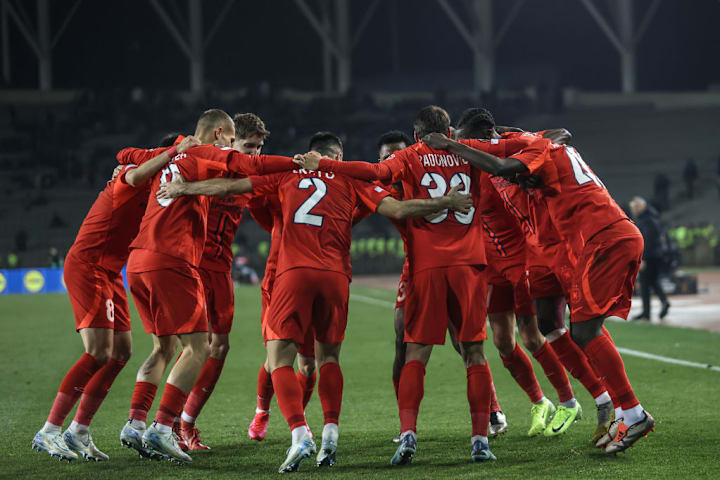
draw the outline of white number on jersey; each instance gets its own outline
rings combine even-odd
[[[171,163],[161,171],[160,183],[161,185],[175,180],[181,176],[179,169],[176,164]],[[158,202],[162,207],[166,207],[174,201],[174,197],[170,199],[157,199]]]
[[[421,179],[420,184],[428,190],[428,193],[431,198],[436,198],[444,196],[448,191],[448,182],[441,174],[433,172],[426,172]],[[450,189],[463,183],[464,187],[460,193],[466,194],[470,194],[471,176],[461,172],[457,172],[450,179],[449,185]],[[467,213],[453,212],[456,220],[462,224],[470,224],[473,219],[475,211],[475,206]],[[425,217],[428,222],[433,223],[440,223],[446,219],[448,215],[447,208],[440,213]],[[431,187],[434,183],[435,187]]]
[[[572,146],[565,146],[566,152],[570,160],[576,180],[579,186],[592,181],[600,188],[605,188],[604,184],[599,179],[591,170],[584,161],[578,152]]]
[[[307,189],[314,185],[315,191],[307,199],[296,211],[294,215],[294,223],[311,225],[312,226],[322,226],[323,222],[323,216],[309,213],[321,200],[326,195],[327,189],[325,182],[317,178],[302,178],[298,185],[298,189]]]
[[[114,304],[112,300],[113,299],[106,299],[106,316],[107,318],[110,322],[114,322]]]

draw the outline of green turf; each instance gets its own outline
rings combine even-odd
[[[643,405],[655,415],[658,430],[622,456],[607,456],[587,445],[595,423],[593,401],[577,382],[572,382],[587,416],[562,437],[551,439],[525,437],[529,423],[527,398],[503,367],[493,346],[486,348],[501,404],[508,417],[510,432],[490,444],[499,461],[489,464],[472,464],[469,460],[470,424],[465,391],[465,371],[452,347],[437,348],[429,364],[419,422],[419,449],[413,466],[393,469],[388,464],[396,446],[390,441],[399,428],[390,374],[393,349],[392,308],[356,300],[351,300],[347,339],[341,355],[345,385],[338,464],[330,470],[318,471],[307,461],[297,477],[458,478],[632,478],[720,478],[720,423],[717,406],[720,395],[720,373],[625,356],[625,361],[632,382]],[[274,403],[267,440],[260,443],[249,440],[245,431],[254,411],[256,373],[264,356],[259,330],[259,290],[251,286],[237,289],[235,323],[231,336],[232,348],[224,373],[198,424],[211,451],[193,454],[194,464],[186,467],[142,460],[119,445],[118,435],[127,414],[135,372],[150,349],[150,339],[144,335],[134,314],[135,355],[117,381],[91,426],[96,444],[112,458],[105,464],[62,463],[30,450],[30,440],[43,423],[62,376],[82,352],[79,338],[74,334],[70,306],[64,295],[0,297],[0,320],[4,328],[0,343],[4,363],[0,383],[3,399],[0,404],[4,430],[0,438],[0,478],[170,478],[273,478],[290,441],[287,426]],[[716,365],[720,364],[720,335],[703,331],[647,325],[613,323],[608,325],[618,345],[651,353]],[[307,409],[310,426],[320,433],[323,417],[316,394]],[[394,292],[355,287],[353,293],[392,302]],[[554,400],[555,394],[535,363],[545,393]]]

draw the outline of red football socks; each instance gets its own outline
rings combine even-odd
[[[564,368],[558,357],[547,341],[532,355],[540,364],[548,379],[557,391],[560,402],[566,402],[574,398],[574,393]]]
[[[315,387],[317,376],[317,374],[314,370],[310,377],[305,376],[299,370],[296,374],[297,380],[302,392],[302,398],[303,410],[307,407]]]
[[[338,421],[341,409],[343,388],[343,376],[339,364],[335,363],[325,363],[320,369],[320,378],[318,386],[318,390],[323,410],[325,424],[332,423],[338,424]]]
[[[83,393],[74,419],[76,423],[89,426],[95,414],[106,397],[115,379],[127,363],[112,358],[109,362],[99,370],[95,374],[87,385]]]
[[[209,357],[204,366],[193,388],[188,397],[187,402],[184,408],[184,412],[190,417],[197,418],[200,412],[212,393],[221,374],[225,360]]]
[[[277,399],[278,405],[289,426],[291,431],[296,428],[306,425],[303,407],[302,406],[302,392],[296,378],[293,368],[288,366],[275,369],[272,374],[272,382]]]
[[[586,388],[593,398],[596,398],[603,393],[606,389],[595,374],[582,350],[571,340],[569,331],[565,331],[563,335],[550,342],[550,345],[557,355],[562,364],[570,373],[575,378]]]
[[[540,401],[544,396],[540,386],[535,376],[531,362],[529,358],[517,342],[512,354],[507,357],[501,357],[504,366],[509,370],[511,375],[522,389],[526,392],[532,403]]]
[[[492,393],[494,389],[489,365],[486,363],[483,365],[473,365],[467,368],[467,396],[470,408],[472,427],[472,436],[482,436],[487,437],[491,410],[491,401]]]
[[[271,400],[274,394],[273,383],[271,374],[267,372],[264,365],[261,365],[258,375],[257,384],[257,409],[267,411],[270,409]]]
[[[147,382],[136,382],[133,392],[129,414],[129,419],[134,419],[139,421],[146,422],[148,412],[151,407],[157,391],[157,385]]]
[[[422,362],[414,360],[405,364],[401,372],[398,394],[398,400],[399,414],[401,426],[401,432],[412,431],[416,432],[416,426],[419,409],[420,404],[424,394],[424,379],[426,368]]]
[[[47,422],[54,425],[62,426],[65,419],[72,409],[88,383],[96,372],[102,368],[102,365],[91,355],[84,353],[80,358],[66,374],[62,381],[48,417]]]
[[[492,381],[491,386],[491,395],[490,408],[490,412],[498,412],[502,411],[502,409],[499,404],[496,391],[494,384]]]
[[[614,403],[619,403],[624,410],[630,409],[639,404],[635,396],[626,374],[623,361],[613,342],[608,333],[596,337],[585,346],[584,351],[591,362],[600,379],[607,385]]]
[[[180,417],[182,410],[188,398],[188,394],[184,392],[172,384],[166,383],[165,389],[161,401],[155,420],[159,424],[167,426],[172,428],[177,417]]]

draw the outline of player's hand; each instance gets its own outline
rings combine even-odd
[[[322,156],[319,152],[315,151],[310,151],[303,155],[296,155],[294,161],[303,167],[302,168],[309,170],[318,170],[319,166],[319,162]]]
[[[123,167],[123,165],[118,165],[113,171],[113,173],[110,181],[114,180],[122,171]]]
[[[446,196],[449,201],[449,208],[460,213],[469,213],[473,207],[473,200],[471,195],[459,192],[465,186],[461,184],[450,189],[450,190]]]
[[[517,175],[517,182],[519,186],[525,190],[540,188],[542,185],[542,181],[540,177],[536,175]]]
[[[185,182],[182,175],[178,175],[176,179],[171,182],[165,183],[160,185],[160,187],[156,193],[156,197],[160,200],[171,199],[179,197],[185,195]]]
[[[188,149],[192,147],[200,145],[200,140],[196,137],[191,135],[183,138],[183,140],[178,144],[177,149],[177,153],[182,153]]]
[[[430,147],[435,149],[442,150],[448,150],[451,140],[447,138],[444,134],[438,133],[430,133],[422,138],[421,141]]]

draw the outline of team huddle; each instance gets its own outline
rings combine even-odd
[[[390,218],[404,241],[406,255],[395,310],[396,348],[392,374],[401,427],[391,465],[411,463],[418,444],[417,418],[424,391],[425,370],[434,345],[443,345],[448,332],[467,369],[467,393],[471,422],[471,460],[477,462],[496,460],[488,439],[508,429],[483,350],[488,322],[502,362],[530,400],[530,436],[564,434],[583,415],[566,372],[576,378],[595,400],[598,422],[590,441],[609,454],[624,451],[654,429],[654,419],[637,400],[614,342],[603,324],[608,317],[626,319],[643,251],[642,236],[572,145],[567,129],[532,132],[497,126],[491,113],[483,108],[468,108],[453,128],[446,110],[428,105],[414,118],[414,141],[400,131],[387,132],[378,142],[379,163],[343,161],[343,142],[332,132],[319,132],[310,139],[308,152],[290,157],[259,154],[269,133],[261,119],[252,113],[231,116],[216,108],[201,114],[193,136],[170,135],[155,149],[126,148],[117,154],[119,166],[91,208],[66,259],[64,278],[85,352],[64,377],[44,426],[34,437],[32,447],[61,459],[109,460],[94,444],[88,426],[131,354],[130,318],[121,269],[127,264],[127,281],[146,333],[153,337],[153,349],[137,373],[128,418],[120,433],[121,444],[148,458],[190,463],[189,451],[206,449],[195,423],[220,377],[227,354],[234,311],[231,246],[244,209],[272,236],[262,288],[262,335],[267,354],[258,372],[256,412],[247,432],[251,440],[265,439],[273,395],[291,431],[291,444],[279,473],[296,471],[304,459],[315,456],[318,468],[336,464],[343,385],[339,357],[348,318],[351,227],[374,212]],[[307,424],[304,412],[316,385],[325,418],[319,448]],[[544,396],[529,357],[516,341],[514,329],[558,394],[556,404]],[[154,421],[148,424],[147,417],[167,367],[171,367]],[[64,433],[61,426],[79,400],[75,417]],[[566,304],[570,311],[570,329],[565,324]]]

